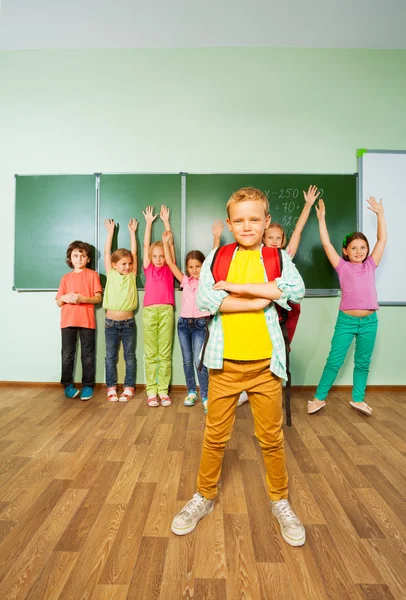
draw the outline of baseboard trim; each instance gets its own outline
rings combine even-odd
[[[28,387],[51,388],[58,388],[62,385],[58,382],[42,382],[8,381],[0,380],[0,387]],[[406,385],[383,385],[367,385],[367,392],[406,392]],[[296,385],[298,386],[292,385],[292,392],[314,392],[318,387],[314,385]],[[331,391],[336,392],[348,392],[352,390],[352,385],[338,385],[332,387]],[[186,392],[187,390],[186,385],[176,385],[170,385],[170,392]],[[144,391],[146,386],[143,384],[136,384],[136,391]],[[106,388],[106,383],[96,383],[95,388],[100,389]],[[76,385],[80,386],[80,382],[76,382]]]

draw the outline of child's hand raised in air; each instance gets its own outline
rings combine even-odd
[[[164,223],[168,223],[169,221],[170,216],[170,212],[168,207],[164,205],[162,205],[160,211],[160,218]]]
[[[153,215],[153,210],[155,209],[151,206],[147,206],[144,213],[144,211],[143,210],[143,214],[147,223],[148,224],[152,224],[155,220],[159,214]]]
[[[105,219],[104,221],[104,225],[108,232],[114,234],[115,224],[114,220],[112,219]]]
[[[368,197],[367,201],[369,205],[367,208],[378,215],[380,214],[383,215],[384,213],[384,208],[382,204],[382,198],[379,203],[378,203],[374,197]]]
[[[233,294],[234,295],[238,296],[243,294],[243,288],[242,284],[233,283],[224,281],[220,281],[214,284],[212,289],[217,290],[223,290]]]
[[[172,234],[173,233],[169,230],[165,230],[162,235],[162,239],[163,243],[168,243],[170,244],[173,239]]]
[[[133,218],[131,218],[128,224],[128,228],[131,234],[133,231],[134,233],[136,232],[138,227],[138,223],[137,219]]]
[[[303,191],[304,197],[306,204],[312,206],[319,197],[321,193],[315,185],[310,185],[307,192]]]
[[[324,201],[321,198],[318,202],[318,205],[315,205],[315,207],[318,220],[325,219],[325,214],[326,214]]]
[[[212,233],[214,238],[221,238],[224,228],[224,226],[223,222],[219,219],[217,220],[215,220],[212,226]]]

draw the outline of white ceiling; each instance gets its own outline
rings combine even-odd
[[[406,48],[406,0],[170,0],[0,0],[0,50],[13,49],[136,48],[162,48],[275,46],[330,48]]]

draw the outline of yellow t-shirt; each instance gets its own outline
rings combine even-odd
[[[224,359],[239,360],[249,361],[270,358],[272,354],[272,344],[266,323],[266,318],[263,310],[253,312],[225,313],[221,315],[224,337]],[[237,251],[230,265],[227,281],[235,283],[262,283],[266,281],[264,267],[262,263],[259,250],[253,251]]]
[[[137,308],[138,296],[137,298],[136,277],[133,272],[123,276],[116,271],[115,269],[111,268],[107,277],[107,281],[103,301],[103,308],[118,311],[133,311]]]

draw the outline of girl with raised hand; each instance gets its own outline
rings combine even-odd
[[[120,401],[125,403],[133,397],[135,388],[136,363],[135,350],[135,325],[134,312],[137,307],[138,301],[136,282],[137,268],[137,253],[136,232],[138,225],[137,219],[132,218],[128,224],[130,236],[130,250],[123,248],[118,249],[111,254],[112,243],[115,227],[114,219],[106,219],[104,223],[107,233],[104,251],[104,262],[106,270],[107,280],[103,303],[103,306],[106,310],[105,328],[106,356],[105,362],[107,393],[107,399],[112,402]],[[122,341],[125,361],[125,372],[124,389],[119,398],[117,392],[117,363],[120,340]]]
[[[158,215],[153,215],[153,206],[147,206],[143,213],[146,223],[144,238],[144,249],[143,266],[146,280],[145,287],[143,317],[146,384],[147,402],[150,407],[156,407],[160,404],[165,407],[170,406],[172,402],[168,394],[171,372],[171,362],[173,331],[174,279],[172,272],[166,263],[162,240],[151,244],[152,225]],[[162,204],[160,212],[160,217],[164,224],[165,231],[170,231],[169,209]],[[172,239],[169,243],[169,251],[171,258],[175,263],[175,252]]]
[[[184,406],[193,406],[198,399],[195,372],[196,367],[199,384],[199,389],[204,411],[207,414],[208,382],[208,372],[205,366],[199,371],[200,354],[205,338],[207,321],[210,316],[209,312],[199,310],[196,305],[196,299],[201,267],[206,257],[198,250],[192,250],[187,254],[185,262],[185,274],[180,270],[172,259],[170,244],[172,237],[171,231],[165,231],[163,235],[163,243],[166,262],[183,289],[180,315],[177,326],[183,361],[183,365],[188,392],[184,402]],[[220,221],[215,221],[212,227],[214,242],[214,248],[219,246],[224,224]]]
[[[375,271],[381,260],[386,243],[386,227],[382,200],[378,203],[373,196],[367,200],[370,210],[377,214],[377,241],[370,255],[369,242],[362,232],[353,232],[345,236],[342,243],[342,258],[336,251],[330,241],[325,219],[325,206],[323,200],[319,200],[316,210],[319,223],[321,241],[329,261],[338,274],[342,294],[338,316],[328,358],[313,400],[308,402],[308,414],[316,413],[326,405],[326,397],[343,363],[354,337],[356,341],[355,349],[352,400],[350,404],[353,408],[371,416],[372,410],[364,400],[369,367],[376,337],[378,322],[376,311],[379,309],[375,282]]]

